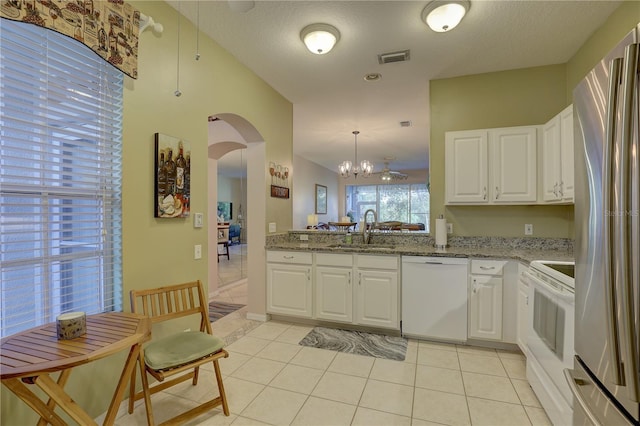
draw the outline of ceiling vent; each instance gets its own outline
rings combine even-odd
[[[412,122],[409,120],[405,121],[400,121],[400,127],[410,127],[412,126]]]
[[[378,60],[379,64],[384,64],[396,62],[404,62],[410,60],[410,50],[406,50],[400,51],[381,54],[378,54]]]

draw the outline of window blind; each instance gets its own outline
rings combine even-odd
[[[88,314],[122,309],[121,227],[122,74],[88,48],[65,36],[33,25],[2,19],[0,24],[0,178],[0,336],[6,336],[37,325],[54,321],[58,314],[71,311],[84,311]]]

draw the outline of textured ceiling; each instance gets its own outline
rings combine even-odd
[[[359,158],[373,160],[377,171],[382,170],[384,157],[395,157],[390,166],[394,171],[428,167],[429,124],[428,80],[511,69],[565,63],[619,5],[621,1],[503,1],[471,0],[471,10],[456,29],[446,33],[433,33],[420,19],[421,11],[429,1],[256,1],[254,7],[245,12],[237,11],[236,5],[250,2],[224,1],[201,1],[197,20],[197,1],[180,1],[180,11],[223,47],[294,104],[294,153],[333,170],[341,160],[353,158],[353,129],[361,132],[358,138]],[[328,23],[339,29],[342,38],[334,49],[326,55],[314,55],[307,51],[299,37],[300,30],[307,25],[320,22]],[[411,60],[403,63],[378,64],[377,54],[411,49]],[[382,73],[382,80],[366,83],[362,77],[373,72]],[[399,121],[412,121],[410,128],[400,128]],[[176,1],[168,1],[173,7],[177,8]]]

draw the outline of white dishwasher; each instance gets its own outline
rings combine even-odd
[[[402,256],[402,334],[408,337],[424,338],[444,341],[463,342],[467,341],[467,297],[468,259],[462,258]]]

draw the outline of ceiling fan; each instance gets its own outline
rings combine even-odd
[[[384,168],[379,172],[373,173],[379,175],[381,180],[387,182],[398,180],[406,180],[408,177],[408,175],[397,171],[390,170],[388,161],[384,161]]]

